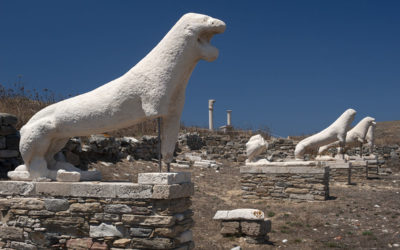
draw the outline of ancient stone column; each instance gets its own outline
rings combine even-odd
[[[209,110],[209,130],[212,131],[213,131],[213,106],[215,102],[215,100],[214,99],[210,99],[208,102]]]
[[[227,126],[231,126],[231,116],[232,110],[227,110]]]

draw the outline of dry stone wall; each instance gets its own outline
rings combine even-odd
[[[77,166],[86,166],[89,162],[102,161],[114,162],[121,159],[126,158],[133,160],[145,160],[149,161],[153,159],[158,159],[158,139],[154,136],[144,136],[139,139],[128,137],[115,138],[104,135],[93,135],[84,140],[77,138],[72,138],[62,150],[66,158],[66,160]]]
[[[349,183],[349,185],[352,181],[352,177],[354,179],[355,177],[353,172],[352,174],[352,168],[351,164],[345,163],[341,164],[338,164],[337,166],[330,164],[327,165],[331,165],[330,168],[329,178],[331,182],[342,182]]]
[[[200,134],[196,133],[188,133],[180,136],[179,144],[182,149],[182,151],[186,151],[195,149],[202,152],[207,160],[219,160],[223,159],[236,162],[244,162],[246,159],[246,147],[245,145],[251,136],[247,134],[242,134],[230,133],[226,134],[210,133],[204,133]],[[186,138],[190,138],[190,140],[185,140]]]
[[[0,113],[0,178],[7,178],[7,172],[15,169],[21,162],[19,151],[19,142],[20,138],[19,133],[15,128],[17,122],[17,118],[13,115],[4,113]]]
[[[310,201],[325,200],[329,198],[329,167],[304,167],[300,166],[288,167],[276,166],[278,167],[268,166],[244,166],[240,168],[241,178],[241,182],[243,194],[242,197],[244,200],[255,201],[259,201],[271,199],[280,199],[300,201]]]
[[[253,134],[249,133],[236,133],[233,132],[224,134],[212,133],[204,133],[200,134],[196,133],[190,133],[180,136],[181,139],[179,144],[184,152],[186,147],[191,150],[196,149],[205,152],[206,158],[209,160],[220,160],[224,159],[236,162],[243,162],[247,159],[246,152],[246,144]],[[293,140],[280,138],[278,139],[273,139],[268,141],[268,150],[259,156],[275,161],[279,161],[294,155],[295,143]],[[185,140],[185,138],[191,138],[191,140]],[[190,142],[198,142],[194,144]]]
[[[193,223],[190,197],[193,195],[194,189],[188,174],[172,176],[165,172],[162,177],[146,174],[139,178],[139,184],[129,183],[94,183],[26,182],[0,181],[0,248],[27,249],[108,249],[113,248],[154,249],[190,249],[194,247],[191,230]]]

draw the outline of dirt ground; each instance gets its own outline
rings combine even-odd
[[[337,183],[331,184],[330,189],[331,200],[316,202],[296,202],[272,200],[256,204],[243,202],[241,198],[239,165],[226,162],[220,170],[195,168],[187,169],[172,169],[172,171],[192,171],[192,180],[195,184],[195,194],[192,198],[195,224],[193,232],[196,249],[230,249],[239,245],[243,249],[273,249],[277,248],[292,249],[327,249],[332,248],[355,249],[379,249],[400,248],[400,166],[392,167],[393,174],[388,176],[381,176],[375,179],[357,179],[355,185],[349,185]],[[213,221],[212,218],[217,210],[235,209],[236,208],[256,208],[261,210],[272,220],[272,231],[269,235],[270,242],[259,245],[247,244],[243,238],[227,237],[221,237],[219,222]],[[115,165],[108,166],[97,163],[94,167],[102,172],[106,180],[127,180],[136,181],[138,172],[158,172],[158,165],[154,162],[126,162],[120,162]]]

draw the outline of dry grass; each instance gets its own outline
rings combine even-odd
[[[14,85],[14,88],[6,88],[0,84],[0,112],[13,114],[18,117],[17,130],[24,124],[37,112],[50,104],[55,102],[55,97],[53,93],[47,90],[44,90],[44,94],[40,94],[37,90],[29,91],[31,90],[26,91],[24,87],[17,84]]]

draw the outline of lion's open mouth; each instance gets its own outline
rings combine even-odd
[[[212,23],[213,27],[199,34],[198,41],[201,45],[209,46],[213,46],[210,43],[211,40],[214,35],[223,33],[224,32],[226,27],[225,23],[219,20],[215,19],[213,19]]]
[[[200,34],[198,38],[198,42],[202,45],[210,45],[211,38],[212,38],[214,34],[215,34],[217,33],[212,33],[208,32],[206,33]]]
[[[224,22],[217,19],[210,19],[209,18],[208,23],[209,26],[203,29],[199,34],[197,40],[198,44],[201,49],[202,59],[204,59],[208,61],[212,61],[216,59],[217,58],[219,53],[217,48],[210,44],[212,37],[216,34],[224,33],[226,26]]]

